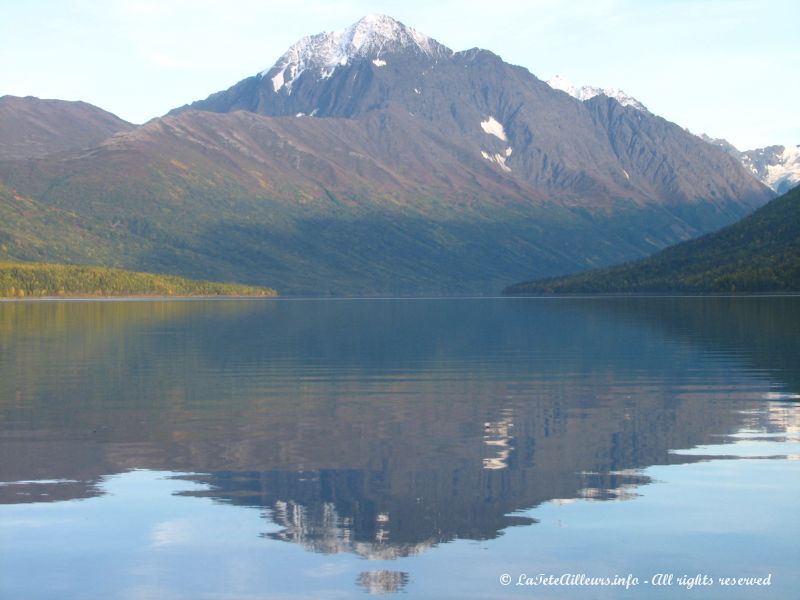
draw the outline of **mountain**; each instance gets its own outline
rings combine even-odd
[[[546,279],[513,285],[505,290],[507,294],[571,293],[694,292],[755,292],[800,291],[800,185],[738,222],[715,233],[670,247],[649,258],[607,269],[582,273],[568,277]]]
[[[769,200],[771,192],[752,178],[735,159],[664,119],[602,95],[580,102],[484,49],[457,52],[386,16],[369,16],[342,31],[303,38],[268,68],[221,92],[84,149],[27,161],[0,161],[0,178],[10,193],[74,220],[70,238],[55,244],[50,234],[31,241],[0,223],[9,258],[85,262],[80,253],[109,257],[106,264],[133,269],[278,286],[283,294],[349,294],[491,293],[511,279],[576,271],[635,258],[734,221]],[[72,241],[77,236],[84,240],[78,251]]]
[[[645,106],[640,101],[617,88],[602,88],[590,86],[585,86],[577,87],[561,76],[557,75],[546,82],[554,89],[565,92],[572,97],[581,101],[585,101],[598,96],[604,96],[612,98],[618,102],[623,106],[630,106],[640,111],[649,112]]]
[[[784,193],[800,183],[800,146],[791,146],[775,145],[742,152],[725,139],[713,138],[701,133],[700,138],[705,141],[721,148],[739,160],[747,170],[751,172],[757,179],[779,193]]]
[[[0,160],[40,157],[57,152],[92,146],[118,132],[130,131],[134,126],[110,113],[85,102],[71,102],[59,100],[45,100],[33,97],[17,97],[7,95],[0,97]]]
[[[363,120],[331,119],[272,119],[245,112],[218,115],[192,112],[152,121],[131,133],[113,137],[96,148],[56,159],[0,163],[0,179],[7,181],[0,208],[10,218],[0,223],[0,239],[9,258],[109,264],[131,269],[182,274],[196,278],[237,280],[269,285],[270,278],[292,293],[336,293],[469,291],[476,281],[487,291],[513,273],[527,273],[532,255],[557,270],[566,259],[549,249],[559,244],[565,228],[586,229],[591,223],[582,213],[554,205],[505,184],[480,154],[469,169],[440,142],[424,137],[407,114],[377,113]],[[607,248],[615,256],[637,251],[618,231],[612,237],[620,243]],[[576,239],[577,252],[590,256],[597,250]],[[416,150],[400,157],[393,149],[393,143]],[[396,131],[385,148],[381,132]],[[398,170],[398,158],[406,163]],[[430,174],[430,162],[438,169]]]
[[[601,95],[582,103],[556,91],[523,68],[510,65],[489,51],[474,49],[458,53],[386,16],[368,16],[344,31],[307,37],[288,50],[274,65],[226,90],[172,112],[190,109],[219,112],[243,110],[276,117],[357,119],[384,110],[402,111],[424,125],[429,136],[437,135],[466,157],[482,156],[504,180],[528,184],[540,195],[593,209],[629,202],[636,205],[675,204],[710,200],[723,212],[730,201],[753,207],[769,199],[767,192],[751,182],[731,159],[709,149],[677,126],[643,110],[637,110]],[[627,141],[635,133],[635,155],[619,144],[620,138]],[[675,151],[663,152],[668,145]]]
[[[800,146],[790,146],[775,145],[743,152],[742,163],[754,173],[758,179],[779,193],[784,193],[800,183]]]

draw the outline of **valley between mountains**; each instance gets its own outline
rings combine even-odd
[[[776,196],[733,153],[649,112],[640,102],[604,90],[579,93],[562,82],[554,87],[484,49],[457,52],[389,17],[372,14],[342,31],[305,37],[268,68],[226,89],[135,127],[92,105],[34,98],[0,97],[0,260],[87,264],[270,287],[289,295],[351,295],[494,294],[512,282],[566,274],[635,259],[733,223]]]

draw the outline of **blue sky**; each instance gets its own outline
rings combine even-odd
[[[742,150],[772,144],[800,144],[800,53],[796,41],[800,4],[797,0],[521,0],[363,1],[324,2],[319,0],[29,0],[0,4],[0,93],[88,101],[138,124],[180,105],[209,95],[272,65],[289,46],[304,35],[344,28],[367,13],[386,13],[456,50],[482,46],[502,56],[506,61],[524,66],[542,80],[559,74],[578,85],[618,87],[639,99],[652,111],[693,131],[727,138]]]

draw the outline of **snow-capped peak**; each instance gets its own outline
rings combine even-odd
[[[587,86],[577,87],[564,78],[559,75],[557,75],[546,82],[551,88],[562,91],[579,100],[584,101],[588,100],[599,95],[604,95],[614,99],[624,106],[630,106],[641,111],[647,111],[646,107],[634,97],[617,88],[602,88],[591,86]]]
[[[760,181],[780,194],[784,193],[800,183],[800,145],[789,146],[775,145],[742,152],[725,139],[711,137],[705,134],[701,134],[697,137],[708,143],[721,148],[736,159]]]
[[[744,166],[752,171],[755,176],[778,193],[784,193],[800,183],[800,146],[788,146],[776,145],[747,151],[741,153],[741,161]]]
[[[409,52],[434,58],[451,55],[452,51],[436,41],[386,15],[373,14],[364,17],[352,25],[340,31],[323,33],[305,37],[289,48],[274,66],[260,73],[261,77],[269,76],[273,83],[273,88],[276,92],[285,87],[291,93],[291,84],[300,73],[307,70],[316,70],[321,78],[329,77],[338,66],[347,64],[354,58],[371,58],[376,66],[387,65],[386,55],[398,52]]]
[[[556,74],[554,77],[547,81],[547,83],[551,88],[562,91],[575,98],[579,98],[579,89],[570,82],[561,76]]]

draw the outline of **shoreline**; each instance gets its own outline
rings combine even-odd
[[[604,299],[657,298],[731,298],[800,297],[800,291],[785,292],[719,293],[648,293],[626,294],[583,294],[493,295],[460,295],[380,296],[308,296],[250,295],[148,295],[102,296],[81,295],[77,296],[50,296],[17,298],[13,297],[0,297],[0,303],[61,302],[74,302],[167,301],[218,300],[249,300],[334,301],[397,300],[510,300]]]
[[[137,295],[115,296],[94,296],[86,295],[84,296],[51,296],[16,298],[10,297],[0,297],[0,303],[52,302],[70,302],[93,301],[103,302],[126,301],[165,301],[174,300],[178,301],[201,300],[209,300],[218,299],[222,300],[241,299],[278,299],[279,295],[157,295]]]

